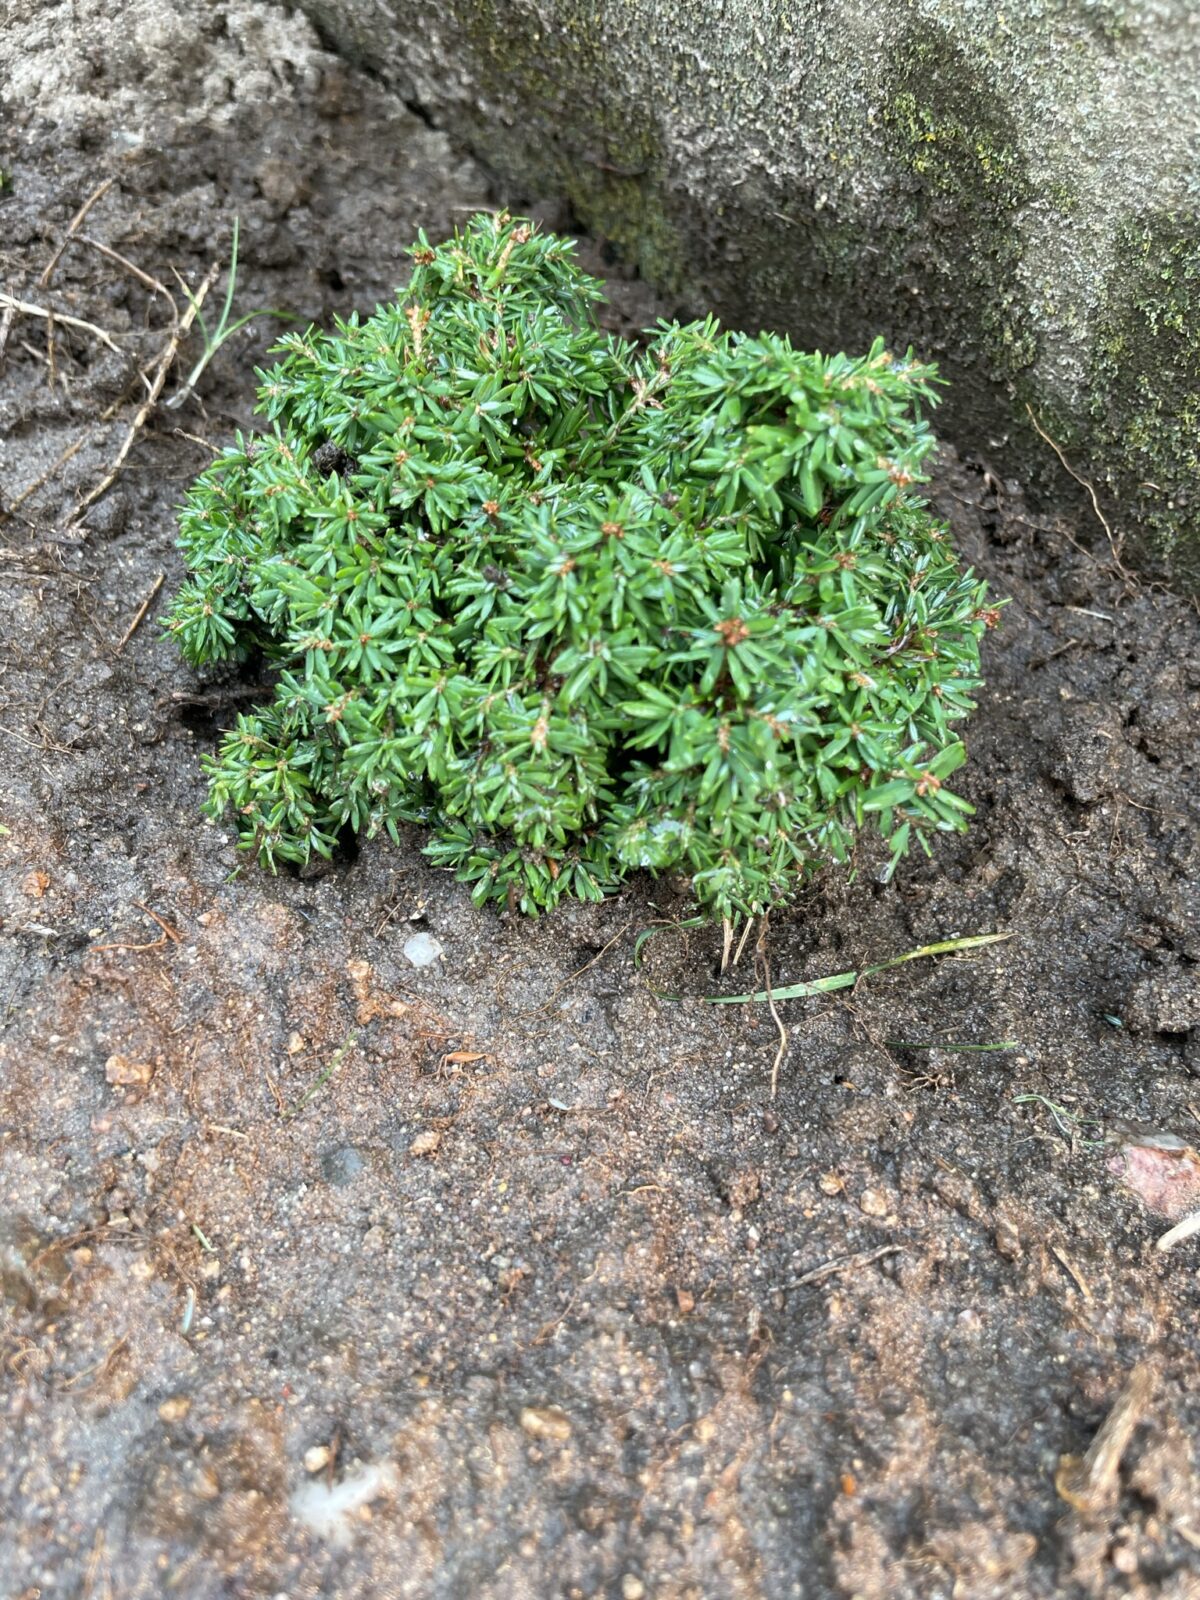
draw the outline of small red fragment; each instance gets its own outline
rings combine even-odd
[[[1178,1220],[1200,1208],[1200,1153],[1176,1135],[1139,1128],[1120,1134],[1120,1143],[1108,1159],[1109,1170],[1152,1211],[1172,1221]]]

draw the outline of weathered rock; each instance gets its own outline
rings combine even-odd
[[[769,9],[745,0],[633,0],[605,7],[574,0],[450,0],[435,10],[416,0],[303,0],[303,8],[333,46],[386,75],[409,101],[488,162],[516,203],[557,195],[686,312],[715,309],[731,324],[786,328],[807,346],[863,348],[875,332],[938,360],[951,384],[941,426],[959,444],[1057,490],[1076,492],[1030,423],[1027,406],[1101,492],[1113,530],[1182,582],[1200,578],[1200,288],[1200,13],[1185,0],[1059,0],[1051,6],[1003,9],[975,0],[916,0],[897,8],[862,0],[808,0]]]
[[[362,1153],[353,1145],[345,1145],[328,1150],[321,1157],[320,1165],[322,1177],[335,1187],[344,1187],[353,1182],[360,1172],[364,1170],[366,1164]]]

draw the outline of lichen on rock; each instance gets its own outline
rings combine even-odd
[[[326,39],[371,62],[491,166],[508,201],[555,195],[690,316],[713,309],[730,325],[785,330],[808,348],[860,347],[877,333],[937,361],[954,385],[942,422],[954,441],[1065,503],[1080,494],[1028,417],[1030,408],[1068,452],[1074,471],[1094,481],[1131,556],[1186,583],[1200,571],[1200,526],[1188,494],[1197,413],[1195,263],[1188,236],[1200,173],[1200,13],[1186,1],[1066,0],[1011,12],[963,0],[916,0],[896,9],[858,0],[768,8],[736,0],[716,10],[701,0],[641,0],[600,8],[574,0],[447,0],[433,29],[417,0],[304,0]]]

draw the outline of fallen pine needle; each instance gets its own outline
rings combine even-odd
[[[88,246],[125,269],[151,291],[165,298],[171,306],[173,313],[178,316],[176,302],[168,289],[155,277],[107,245],[89,235],[79,234],[78,242]]]
[[[1101,1148],[1105,1141],[1101,1138],[1092,1139],[1086,1136],[1084,1130],[1089,1127],[1102,1127],[1100,1119],[1080,1115],[1071,1111],[1066,1107],[1038,1093],[1023,1093],[1013,1097],[1013,1105],[1037,1104],[1044,1107],[1050,1114],[1058,1130],[1074,1149],[1077,1139],[1083,1148]]]
[[[1021,1048],[1019,1041],[1010,1040],[982,1043],[927,1041],[919,1042],[889,1039],[884,1042],[891,1048],[915,1050],[940,1050],[948,1052],[966,1052],[979,1053],[1006,1052]]]
[[[92,429],[87,429],[63,451],[54,463],[20,493],[6,508],[6,512],[14,511],[55,475],[54,474],[72,458],[92,436]]]
[[[337,1069],[356,1042],[357,1034],[352,1032],[334,1054],[327,1066],[296,1105],[289,1109],[282,1109],[281,1113],[284,1120],[289,1120],[299,1114],[311,1101]]]
[[[93,426],[84,430],[41,475],[30,484],[5,508],[0,509],[0,515],[6,515],[17,510],[23,503],[53,478],[60,469],[86,444],[93,438],[95,430]],[[122,402],[118,400],[109,406],[100,416],[98,420],[101,425],[106,424],[115,416]]]
[[[650,924],[639,932],[634,947],[634,966],[639,969],[643,962],[643,948],[652,939],[664,932],[682,933],[685,937],[688,930],[701,928],[707,925],[706,919],[700,915],[683,920],[661,919]]]
[[[1051,1245],[1050,1249],[1055,1258],[1075,1284],[1086,1301],[1091,1301],[1093,1297],[1091,1290],[1078,1268],[1064,1250],[1059,1245]]]
[[[1200,1232],[1200,1210],[1184,1218],[1156,1241],[1156,1251],[1164,1252]]]
[[[99,1374],[98,1382],[106,1377],[117,1360],[129,1344],[128,1337],[122,1337],[116,1341],[100,1359],[62,1382],[57,1386],[60,1391],[68,1391],[84,1379]]]
[[[813,1284],[835,1275],[859,1269],[891,1255],[904,1252],[905,1246],[898,1244],[888,1244],[866,1251],[837,1258],[807,1272],[787,1285],[789,1289]]]
[[[89,946],[89,953],[94,953],[117,950],[140,952],[163,948],[170,942],[177,943],[182,942],[182,936],[179,931],[166,922],[161,916],[143,903],[133,902],[135,908],[141,911],[153,921],[161,930],[159,938],[145,943],[111,942]]]
[[[1118,1487],[1117,1478],[1121,1459],[1152,1396],[1155,1384],[1154,1371],[1147,1362],[1135,1367],[1120,1395],[1083,1458],[1066,1455],[1061,1458],[1055,1481],[1056,1492],[1074,1509],[1088,1517],[1107,1512],[1115,1499]]]
[[[181,943],[183,937],[179,930],[168,923],[157,913],[153,909],[141,902],[132,902],[136,909],[140,910],[157,924],[168,939],[175,943]]]
[[[600,950],[583,965],[570,974],[555,988],[548,1000],[542,1003],[536,1010],[543,1011],[548,1009],[560,993],[571,983],[596,964],[629,932],[633,925],[631,920],[608,940]]]

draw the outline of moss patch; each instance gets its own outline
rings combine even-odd
[[[1140,524],[1149,555],[1172,577],[1194,583],[1200,576],[1200,212],[1159,211],[1128,220],[1119,229],[1114,267],[1106,283],[1103,311],[1093,340],[1090,385],[1093,432],[1093,470],[1116,502],[1118,523],[1127,528]]]
[[[1027,424],[1026,401],[1113,503],[1115,520],[1157,565],[1188,581],[1200,575],[1200,530],[1193,502],[1200,381],[1200,317],[1191,316],[1198,270],[1195,214],[1138,216],[1121,229],[1097,324],[1097,288],[1105,269],[1088,225],[1099,198],[1074,177],[1086,155],[1071,138],[1026,158],[1054,96],[1087,99],[1115,58],[1145,76],[1155,59],[1140,52],[1140,11],[1122,0],[1059,0],[1015,24],[983,12],[940,22],[905,6],[866,41],[865,28],[832,40],[820,35],[821,8],[808,3],[785,25],[750,28],[740,7],[726,8],[712,24],[720,49],[688,50],[686,22],[702,8],[664,4],[671,32],[646,36],[648,9],[553,0],[521,8],[519,25],[504,0],[454,0],[451,100],[437,108],[478,157],[513,185],[508,200],[560,197],[686,316],[712,309],[733,326],[786,328],[805,347],[860,349],[876,331],[937,361],[950,384],[939,420],[948,436],[994,450],[1004,466],[1041,482],[1059,500],[1066,484]],[[357,53],[379,52],[349,21],[365,7],[304,0],[304,8]],[[1047,264],[1031,258],[1029,241],[1085,207],[1092,208]],[[450,37],[415,52],[445,64]],[[777,58],[793,66],[782,101]],[[656,67],[652,93],[640,88],[648,61]],[[1103,215],[1118,216],[1121,202],[1104,196]],[[1081,396],[1081,364],[1090,366],[1088,392]],[[730,150],[745,158],[730,177]],[[797,47],[813,29],[812,50]],[[845,84],[832,75],[851,64]]]
[[[953,274],[954,300],[948,331],[963,331],[965,351],[975,346],[984,372],[992,380],[1007,383],[1034,361],[1038,349],[1017,275],[1024,248],[1013,219],[1032,194],[1026,162],[1014,128],[998,110],[1004,100],[985,72],[945,30],[926,24],[911,29],[901,45],[882,122],[892,162],[906,178],[908,230],[927,250],[919,262],[924,290],[934,290],[930,277],[939,279],[934,297],[941,300],[947,274]],[[943,250],[928,252],[929,240],[945,240]]]
[[[686,278],[681,234],[665,214],[661,201],[665,171],[661,133],[651,108],[635,105],[622,88],[612,50],[605,38],[602,12],[587,5],[561,7],[551,50],[537,26],[514,26],[504,0],[477,0],[464,17],[472,60],[487,96],[526,108],[528,122],[520,129],[516,161],[530,180],[564,196],[588,230],[607,239],[662,292],[678,292]],[[487,149],[477,152],[486,161]]]

